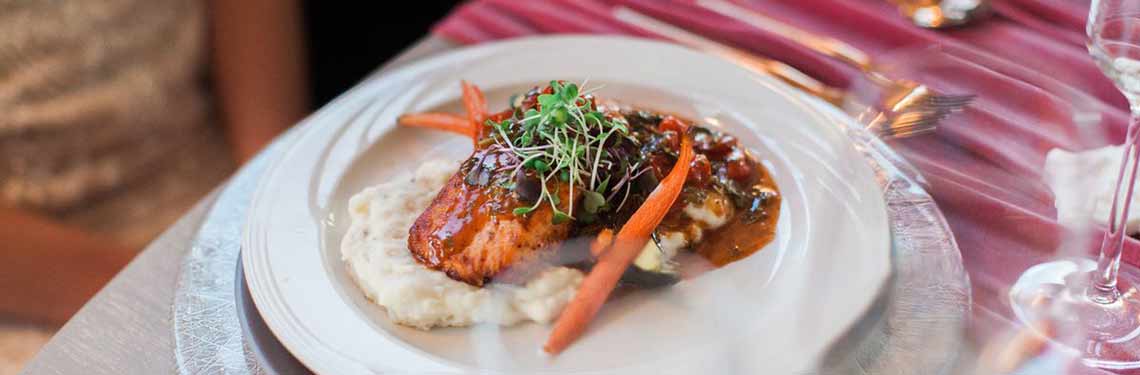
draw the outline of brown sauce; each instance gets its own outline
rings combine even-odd
[[[431,204],[409,230],[409,248],[418,262],[430,268],[444,272],[451,278],[480,287],[510,267],[515,275],[526,274],[525,268],[516,267],[547,253],[542,251],[566,240],[571,224],[552,224],[554,212],[549,206],[542,206],[527,215],[515,215],[513,209],[532,205],[519,197],[504,179],[507,174],[502,154],[486,149],[478,149],[448,181]],[[549,187],[564,202],[571,200],[565,183],[551,183]],[[563,202],[559,209],[566,209]]]
[[[695,125],[690,135],[693,139],[696,156],[690,168],[685,189],[660,226],[661,231],[686,233],[685,237],[691,241],[690,249],[718,267],[744,258],[758,251],[774,239],[781,201],[779,191],[769,172],[733,135],[709,129],[687,120],[681,120]],[[728,217],[724,225],[709,230],[682,212],[687,204],[701,204],[713,194],[728,197]],[[647,140],[648,144],[664,144],[667,150],[679,147],[679,138],[667,132]],[[629,113],[633,117],[642,117],[647,123],[667,121],[674,117],[641,111]],[[659,157],[654,162],[659,178],[672,168],[673,158]],[[721,216],[724,209],[715,204],[711,210]],[[693,230],[701,230],[701,234],[693,234]]]
[[[744,258],[756,252],[772,241],[775,235],[781,200],[776,186],[765,168],[757,162],[756,175],[757,185],[765,187],[777,193],[774,197],[767,199],[755,217],[748,217],[748,212],[739,209],[723,226],[705,233],[702,240],[694,247],[694,251],[718,267]]]
[[[488,155],[487,150],[477,150],[474,155],[463,164],[457,174],[440,193],[447,197],[437,197],[436,202],[442,204],[437,208],[442,214],[440,218],[443,222],[431,235],[428,240],[430,244],[424,254],[416,254],[421,262],[430,266],[437,266],[468,247],[483,228],[494,225],[501,220],[519,220],[510,211],[521,204],[512,191],[494,185],[485,171],[497,167],[496,155]]]

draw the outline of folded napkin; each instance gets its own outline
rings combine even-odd
[[[944,92],[979,94],[972,107],[947,119],[935,134],[891,142],[894,147],[921,170],[929,183],[928,189],[944,212],[960,246],[974,289],[976,327],[986,329],[1013,321],[1007,300],[1008,288],[1027,267],[1054,257],[1066,232],[1057,222],[1052,193],[1043,180],[1042,171],[1046,153],[1053,148],[1078,151],[1122,142],[1128,118],[1126,101],[1093,63],[1084,47],[1084,26],[1088,2],[1059,0],[994,0],[994,17],[959,29],[940,31],[920,29],[899,15],[894,6],[885,1],[798,0],[794,1],[736,1],[741,5],[805,29],[842,40],[872,55],[876,61],[895,68],[897,74],[922,82]],[[859,71],[780,37],[712,12],[689,1],[632,0],[544,1],[483,0],[466,3],[437,25],[433,32],[449,39],[468,44],[536,34],[561,33],[623,34],[657,39],[654,34],[624,24],[609,15],[613,6],[622,5],[748,52],[783,61],[824,82],[843,88],[857,83]],[[1129,238],[1124,257],[1127,263],[1140,266],[1140,243]],[[1101,238],[1094,233],[1088,239],[1087,252],[1094,256]]]

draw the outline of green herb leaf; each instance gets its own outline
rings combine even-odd
[[[597,192],[587,190],[583,192],[583,207],[585,211],[592,214],[598,212],[605,204],[605,197],[601,194]]]
[[[624,120],[620,119],[615,119],[610,122],[611,127],[618,129],[618,131],[624,134],[628,134],[629,130],[628,125]]]
[[[561,224],[569,221],[573,218],[564,213],[560,212],[555,212],[555,213],[552,219],[552,223],[558,225],[556,224]]]
[[[602,125],[606,122],[604,120],[604,116],[601,112],[593,111],[592,112],[588,112],[584,114],[584,118],[588,121],[586,122],[592,121],[597,124]]]
[[[523,117],[524,121],[523,123],[525,128],[531,129],[535,127],[539,124],[541,117],[539,112],[532,108],[524,112]]]
[[[552,94],[542,94],[537,97],[538,103],[541,108],[543,112],[547,112],[551,110],[555,107],[560,103],[560,98]]]
[[[512,124],[509,120],[504,120],[498,124],[498,126],[501,130],[505,132],[509,132]]]
[[[562,96],[563,100],[568,101],[566,102],[574,103],[578,97],[579,93],[578,86],[572,83],[567,85],[566,85],[562,91]]]
[[[551,113],[551,121],[556,124],[562,124],[566,123],[567,119],[569,118],[569,114],[566,108],[562,107],[552,109],[554,110]]]
[[[512,211],[514,215],[525,215],[533,211],[535,207],[519,207],[517,208],[516,208]]]
[[[532,164],[531,168],[541,173],[546,172],[550,170],[550,166],[544,161],[539,159],[532,159],[531,164]]]

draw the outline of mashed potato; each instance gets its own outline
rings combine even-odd
[[[414,259],[407,247],[408,231],[414,221],[426,208],[451,175],[456,171],[456,162],[432,161],[422,164],[414,175],[394,179],[390,182],[365,189],[351,198],[349,205],[351,225],[342,243],[342,257],[349,271],[368,299],[385,308],[390,318],[397,323],[422,329],[450,326],[466,326],[477,323],[509,325],[524,321],[547,323],[555,318],[572,298],[583,277],[580,271],[564,267],[553,267],[540,273],[523,286],[491,284],[483,289],[448,278],[444,273],[426,268]]]
[[[728,222],[732,215],[732,204],[726,196],[709,192],[704,200],[700,202],[686,204],[682,211],[687,218],[691,220],[688,226],[679,230],[658,232],[658,246],[666,259],[671,259],[681,251],[702,240],[706,232],[719,228]]]

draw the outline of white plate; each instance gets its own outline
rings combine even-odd
[[[530,38],[467,48],[426,60],[363,82],[304,122],[300,139],[271,166],[260,182],[247,221],[242,256],[251,295],[268,326],[291,353],[312,370],[321,374],[467,372],[478,369],[517,373],[559,372],[670,373],[789,373],[812,368],[832,341],[866,310],[890,273],[889,230],[882,194],[869,168],[838,127],[784,85],[712,57],[663,43],[623,38],[578,36]],[[765,161],[784,197],[775,240],[753,256],[659,292],[640,291],[608,302],[586,335],[559,357],[543,357],[538,349],[550,327],[531,323],[504,329],[486,326],[419,331],[390,323],[381,309],[367,302],[347,275],[338,248],[348,225],[345,208],[348,198],[358,190],[412,170],[419,161],[444,156],[458,160],[470,152],[470,144],[447,134],[393,127],[398,114],[432,109],[458,111],[459,79],[475,82],[487,91],[491,110],[505,106],[508,95],[552,79],[588,80],[589,86],[606,85],[598,94],[636,105],[674,113],[730,130]]]

